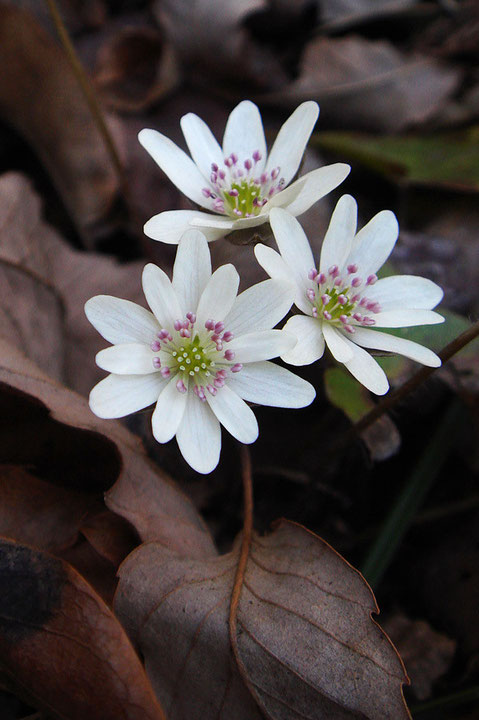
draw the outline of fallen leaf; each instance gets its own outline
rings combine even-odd
[[[92,507],[99,504],[97,497],[55,485],[37,477],[20,465],[0,465],[0,535],[53,553],[71,545],[77,540],[80,526],[85,516]]]
[[[85,395],[103,375],[95,365],[94,356],[104,346],[104,342],[88,321],[84,313],[84,303],[92,296],[98,294],[120,295],[133,301],[144,302],[141,287],[141,274],[144,264],[140,261],[122,264],[115,259],[102,255],[74,250],[63,241],[54,229],[43,220],[40,199],[27,178],[17,173],[8,173],[0,177],[0,277],[3,281],[0,285],[0,333],[20,348],[47,373]]]
[[[0,338],[0,416],[8,419],[0,424],[0,463],[26,465],[37,476],[47,480],[56,476],[68,479],[71,487],[83,490],[93,486],[94,490],[111,488],[106,496],[107,506],[134,526],[142,540],[162,540],[178,551],[196,557],[202,557],[214,551],[214,546],[205,525],[187,497],[181,493],[170,478],[148,460],[139,440],[116,421],[103,421],[93,415],[84,398],[67,389],[44,374],[18,350]]]
[[[429,623],[423,620],[412,620],[399,612],[382,624],[398,649],[408,669],[408,673],[411,680],[411,690],[419,701],[431,697],[433,683],[446,673],[451,665],[457,645],[456,641],[434,630]]]
[[[442,187],[446,189],[469,192],[479,192],[479,125],[460,132],[438,133],[431,135],[413,135],[398,137],[377,137],[355,133],[338,133],[334,132],[318,133],[312,138],[312,143],[339,154],[348,162],[355,161],[395,181],[414,186]]]
[[[34,150],[51,179],[76,225],[79,232],[87,243],[95,237],[95,227],[106,223],[119,189],[119,182],[99,133],[65,54],[30,13],[18,7],[2,4],[0,8],[0,65],[10,70],[0,75],[0,117],[17,131]]]
[[[402,14],[418,2],[418,0],[336,0],[336,2],[330,2],[327,0],[317,0],[320,10],[320,19],[322,25],[326,24],[328,28],[341,26],[342,27],[349,26],[355,23]]]
[[[156,0],[153,9],[160,25],[182,61],[201,82],[212,81],[216,83],[224,81],[246,84],[259,89],[280,87],[287,77],[276,55],[267,49],[264,43],[256,43],[249,34],[244,24],[245,20],[254,16],[254,14],[268,9],[267,0],[223,0],[220,13],[214,0],[202,0],[192,3],[188,0]]]
[[[253,537],[239,604],[236,643],[241,669],[232,667],[228,636],[228,609],[238,558],[238,547],[230,554],[198,561],[178,556],[162,543],[149,543],[136,549],[121,566],[119,586],[115,600],[116,612],[145,657],[147,672],[170,720],[184,720],[193,716],[251,720],[262,717],[250,702],[255,699],[265,716],[274,720],[325,717],[378,720],[410,718],[400,690],[406,679],[402,663],[387,637],[370,616],[378,610],[371,591],[360,575],[320,538],[295,523],[281,521],[268,537]],[[240,673],[249,690],[241,684]]]
[[[108,608],[84,579],[64,562],[47,554],[0,538],[0,576],[2,591],[0,602],[0,633],[1,665],[19,688],[46,710],[68,720],[83,720],[86,716],[92,720],[165,720],[165,716],[154,696],[141,664],[119,623]]]
[[[145,109],[157,102],[177,85],[179,78],[179,71],[172,47],[162,36],[159,30],[151,27],[140,26],[122,28],[107,40],[100,48],[97,58],[94,75],[94,82],[108,108],[122,112],[137,112]]]
[[[325,393],[329,401],[344,412],[354,424],[376,406],[368,390],[354,379],[349,373],[338,367],[325,369],[324,378]],[[400,435],[396,426],[389,416],[384,415],[359,434],[370,452],[372,460],[377,461],[386,460],[398,451],[401,443]]]
[[[292,105],[300,101],[314,99],[320,103],[322,124],[345,128],[397,132],[406,127],[423,123],[439,111],[457,87],[462,74],[454,68],[440,65],[436,60],[422,56],[405,56],[389,42],[381,40],[368,40],[355,36],[340,38],[318,37],[306,47],[301,63],[298,79],[288,86],[262,97],[261,101]]]

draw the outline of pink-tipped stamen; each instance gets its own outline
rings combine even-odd
[[[176,384],[176,386],[177,390],[181,393],[186,393],[187,391],[187,389],[182,379],[179,379]]]

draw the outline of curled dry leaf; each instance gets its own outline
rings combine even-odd
[[[79,529],[84,517],[94,504],[98,503],[97,498],[63,487],[59,487],[36,476],[20,465],[0,465],[0,535],[10,538],[49,552],[57,552],[77,541]]]
[[[87,240],[94,235],[95,226],[106,222],[119,188],[119,183],[104,145],[65,54],[30,13],[12,5],[1,4],[0,9],[0,65],[9,70],[0,74],[0,117],[15,129],[31,146],[46,169],[80,233]]]
[[[43,219],[40,199],[25,176],[17,173],[8,173],[0,177],[0,296],[0,334],[21,349],[49,375],[86,394],[102,375],[94,362],[94,356],[105,344],[88,322],[84,313],[84,303],[92,296],[100,293],[122,296],[132,301],[143,302],[140,280],[144,262],[120,263],[103,255],[72,250]]]
[[[47,554],[4,539],[0,539],[0,581],[2,589],[0,600],[0,644],[2,668],[19,688],[43,708],[66,720],[150,720],[167,720],[152,691],[141,664],[119,622],[87,582],[66,563]]]
[[[436,60],[421,56],[404,56],[388,41],[372,41],[353,36],[342,38],[332,38],[320,37],[312,41],[306,48],[302,61],[298,79],[279,93],[271,93],[261,100],[292,104],[308,99],[316,99],[321,107],[322,123],[342,127],[395,132],[412,125],[421,123],[435,115],[440,110],[457,87],[462,74],[454,68],[440,65]]]
[[[110,38],[99,50],[94,77],[96,85],[107,106],[112,109],[127,112],[136,112],[146,109],[173,89],[180,79],[175,56],[171,45],[164,40],[159,30],[148,27],[127,27],[120,30]]]
[[[149,543],[135,550],[120,567],[120,582],[115,601],[118,615],[144,655],[148,674],[170,720],[184,720],[193,716],[253,720],[262,716],[250,705],[253,697],[266,717],[276,720],[333,717],[337,719],[402,720],[410,717],[400,687],[407,679],[400,659],[387,637],[370,616],[378,610],[371,591],[360,575],[320,538],[295,524],[283,520],[269,537],[253,537],[238,608],[236,646],[239,667],[232,668],[228,636],[228,609],[239,551],[201,561],[181,558],[161,543]],[[246,684],[241,686],[240,675]]]
[[[213,544],[204,524],[191,503],[178,489],[170,478],[149,462],[139,441],[116,421],[101,421],[92,414],[85,399],[68,390],[44,374],[19,351],[0,338],[0,408],[2,416],[9,421],[0,425],[1,462],[29,466],[38,477],[60,476],[67,477],[80,489],[85,489],[90,482],[95,489],[112,487],[105,499],[110,509],[130,522],[143,540],[159,539],[182,553],[201,558],[213,552]],[[100,554],[108,555],[110,551],[105,548]],[[101,547],[101,542],[97,539],[97,548]]]

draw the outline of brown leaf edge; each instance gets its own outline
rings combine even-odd
[[[244,444],[241,448],[242,471],[244,506],[244,520],[240,551],[231,597],[229,615],[229,631],[230,643],[239,672],[246,686],[263,714],[270,720],[276,719],[268,713],[253,685],[242,660],[238,646],[238,632],[237,621],[239,604],[252,543],[253,533],[253,497],[251,463],[250,452]],[[388,635],[376,621],[372,615],[379,615],[380,610],[372,589],[363,575],[344,558],[330,545],[315,533],[299,523],[282,518],[281,517],[272,524],[273,531],[286,524],[297,528],[318,540],[359,576],[360,580],[365,584],[372,597],[374,608],[369,614],[371,621],[385,638],[399,661],[404,675],[404,681],[400,688],[406,716],[412,720],[411,716],[404,697],[403,686],[411,683],[403,661],[397,649]]]
[[[166,720],[166,716],[148,681],[143,667],[124,630],[112,612],[86,580],[70,565],[57,557],[0,536],[0,574],[3,590],[0,599],[0,665],[14,687],[29,701],[65,720],[81,720],[85,717],[95,720]]]

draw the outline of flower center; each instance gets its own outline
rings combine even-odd
[[[285,183],[284,178],[280,178],[280,167],[275,168],[268,173],[264,172],[259,173],[256,166],[261,159],[261,153],[257,150],[253,152],[252,158],[247,158],[241,166],[235,153],[224,159],[224,164],[220,167],[214,162],[211,166],[210,186],[202,189],[203,195],[211,200],[212,211],[236,218],[253,217],[258,215],[262,208],[271,197],[283,189]]]
[[[238,373],[242,368],[242,364],[233,362],[235,355],[234,351],[224,348],[224,344],[233,340],[233,333],[226,330],[223,321],[216,322],[212,319],[207,320],[203,328],[196,328],[196,314],[188,312],[184,320],[176,320],[171,332],[164,328],[157,334],[157,338],[151,344],[151,348],[154,353],[153,364],[164,378],[177,377],[176,387],[178,391],[183,393],[191,389],[202,402],[206,400],[206,390],[213,396],[224,385],[229,372]]]
[[[357,274],[358,268],[357,264],[350,264],[342,276],[337,265],[330,267],[327,273],[319,272],[314,268],[309,271],[308,278],[312,283],[311,287],[307,290],[307,296],[312,306],[312,313],[313,317],[324,320],[341,327],[352,335],[355,331],[354,325],[365,326],[371,326],[377,324],[372,315],[381,312],[381,308],[378,302],[367,298],[367,288],[375,283],[378,279],[375,274],[369,275],[365,280]]]

